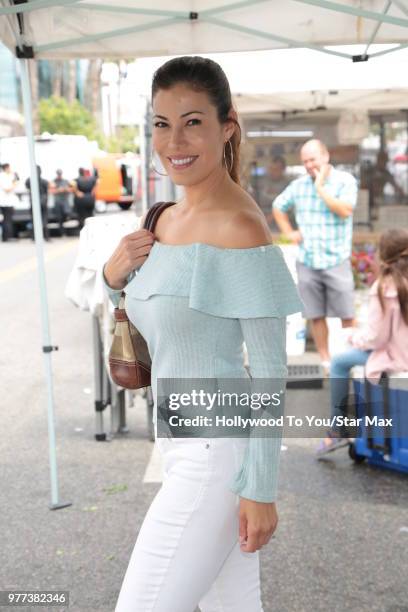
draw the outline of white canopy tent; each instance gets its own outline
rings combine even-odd
[[[164,55],[274,49],[290,47],[306,47],[359,63],[373,57],[407,47],[408,7],[405,0],[274,0],[245,0],[234,2],[227,0],[172,0],[170,9],[166,0],[120,0],[116,2],[105,0],[0,0],[0,39],[20,60],[26,132],[29,145],[34,229],[36,243],[42,308],[43,351],[45,360],[48,394],[48,417],[51,482],[51,510],[68,505],[59,501],[55,441],[53,391],[51,353],[54,349],[50,337],[40,204],[35,159],[28,63],[32,58],[141,57]],[[328,48],[328,45],[360,44],[361,52],[354,54]],[[370,54],[370,47],[374,43],[393,43],[394,48]]]
[[[408,49],[380,57],[376,61],[351,65],[343,57],[335,57],[306,49],[282,50],[209,54],[202,54],[213,59],[220,64],[227,75],[234,98],[234,104],[240,115],[278,113],[286,112],[288,117],[313,111],[317,115],[319,106],[326,116],[335,116],[347,109],[368,111],[373,115],[408,108]],[[141,58],[127,65],[127,78],[122,84],[122,97],[126,102],[121,109],[121,118],[130,123],[139,121],[141,107],[136,104],[139,95],[149,96],[152,78],[155,71],[167,58],[163,57]],[[357,52],[356,46],[341,47],[349,56]],[[372,45],[374,52],[382,50],[385,45]],[[114,64],[105,63],[105,67],[118,69]],[[113,83],[117,88],[117,76],[113,76]]]
[[[346,53],[325,49],[329,45],[363,44],[362,53],[353,57],[356,61],[367,58],[371,43],[394,43],[398,49],[407,45],[408,9],[406,0],[274,0],[173,0],[170,4],[163,0],[87,0],[1,0],[0,15],[4,16],[0,25],[0,36],[12,50],[23,44],[39,58],[112,57],[152,56],[191,53],[201,53],[293,47],[308,47],[344,57],[352,57]]]
[[[352,110],[370,110],[372,114],[379,114],[389,111],[393,111],[406,108],[408,104],[408,88],[403,89],[361,89],[324,91],[277,92],[270,94],[262,94],[256,95],[250,94],[234,96],[234,100],[238,111],[242,115],[254,114],[285,113],[287,117],[293,117],[312,112],[330,114],[334,116],[347,109]]]

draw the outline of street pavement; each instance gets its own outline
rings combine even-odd
[[[112,612],[126,567],[143,517],[160,485],[160,465],[147,434],[146,411],[141,397],[127,411],[129,433],[116,435],[108,442],[94,441],[92,324],[90,314],[79,310],[64,297],[64,287],[76,254],[78,238],[62,238],[45,245],[48,293],[52,341],[60,349],[52,354],[56,421],[59,500],[72,502],[72,506],[52,512],[49,508],[51,499],[48,452],[45,373],[41,347],[40,304],[34,245],[25,239],[0,246],[0,305],[2,350],[0,356],[2,433],[0,447],[2,484],[0,589],[69,590],[71,612]],[[285,438],[281,458],[278,530],[261,555],[262,588],[264,612],[408,612],[408,477],[352,462],[343,448],[320,462],[313,457],[317,439]],[[287,411],[305,402],[328,405],[327,382],[322,389],[288,390]],[[105,426],[109,428],[109,412],[105,412]]]

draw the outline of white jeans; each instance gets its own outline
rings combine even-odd
[[[157,443],[163,455],[164,467],[164,480],[161,488],[150,506],[138,536],[120,592],[115,612],[193,612],[199,604],[201,612],[263,612],[260,595],[259,553],[244,553],[240,551],[238,514],[239,498],[228,488],[241,463],[248,439],[158,439]]]

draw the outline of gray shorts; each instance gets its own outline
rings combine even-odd
[[[303,316],[308,319],[328,317],[338,317],[342,319],[352,319],[354,316],[354,280],[350,260],[348,259],[337,265],[326,269],[313,269],[297,261],[296,266],[298,277],[298,288],[300,296],[305,306]]]

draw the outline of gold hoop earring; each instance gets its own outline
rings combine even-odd
[[[225,166],[228,170],[228,171],[230,174],[233,168],[234,160],[233,149],[232,144],[230,140],[226,141],[223,152],[223,157]],[[229,170],[228,167],[226,157],[226,145],[229,144],[230,148],[230,155],[231,161]]]
[[[155,166],[153,156],[154,153],[152,149],[151,155],[150,164],[150,165],[154,172],[155,172],[161,176],[170,176],[167,174],[159,172]]]

